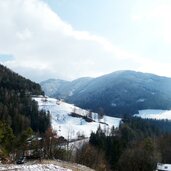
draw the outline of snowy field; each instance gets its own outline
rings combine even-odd
[[[6,170],[13,171],[73,171],[69,169],[65,169],[54,164],[35,164],[33,165],[0,165],[0,171],[8,171]]]
[[[92,113],[92,118],[95,122],[86,122],[83,118],[73,117],[69,115],[73,112],[76,113],[81,116],[85,116],[90,112],[86,110],[84,110],[71,104],[66,103],[62,101],[52,98],[34,97],[36,98],[32,98],[37,101],[39,106],[39,110],[43,109],[50,112],[52,119],[52,125],[53,129],[57,131],[58,135],[61,136],[65,137],[67,139],[74,139],[78,137],[78,135],[84,135],[85,137],[89,137],[92,131],[95,132],[99,126],[99,123],[102,129],[106,129],[108,131],[110,130],[112,126],[117,127],[118,127],[121,120],[120,118],[111,117],[107,116],[104,116],[104,118],[100,120],[98,120],[98,114],[96,113]],[[102,122],[107,124],[101,124],[98,122]]]
[[[171,110],[158,110],[152,109],[149,109],[145,110],[141,110],[140,109],[139,114],[135,114],[134,116],[137,116],[143,118],[158,119],[166,119],[171,120]]]

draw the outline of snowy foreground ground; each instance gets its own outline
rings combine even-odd
[[[74,139],[78,137],[78,135],[84,135],[85,137],[89,137],[91,133],[92,132],[96,132],[96,131],[99,126],[100,125],[102,129],[106,129],[108,131],[110,130],[112,126],[117,127],[118,127],[121,120],[120,118],[105,116],[100,120],[98,120],[98,114],[96,113],[92,113],[92,118],[95,122],[86,122],[83,118],[79,117],[73,117],[69,115],[73,112],[76,113],[81,116],[85,116],[87,115],[89,111],[85,110],[82,109],[71,104],[66,103],[53,98],[35,97],[33,99],[38,102],[39,108],[40,110],[43,109],[50,112],[52,119],[52,125],[53,129],[57,131],[58,135],[61,136],[65,137],[67,139]]]
[[[143,118],[158,119],[166,119],[171,120],[171,110],[159,110],[149,109],[147,110],[141,110],[140,109],[139,114],[135,114],[134,116],[137,116]]]
[[[0,171],[4,171],[8,170],[13,171],[11,170],[18,171],[71,171],[73,170],[63,168],[53,164],[36,164],[32,165],[0,165]]]
[[[0,171],[96,171],[88,167],[75,163],[67,162],[59,160],[42,160],[40,164],[40,162],[35,160],[36,161],[29,161],[24,164],[20,165],[10,164],[0,164]]]

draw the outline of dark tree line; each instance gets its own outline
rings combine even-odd
[[[22,132],[27,129],[30,128],[35,132],[37,132],[41,133],[45,132],[50,125],[50,115],[44,111],[40,111],[38,110],[38,106],[36,102],[32,100],[31,96],[34,95],[42,95],[44,94],[42,90],[41,89],[40,85],[22,77],[5,67],[1,65],[0,66],[0,120],[2,125],[7,125],[6,127],[2,126],[0,127],[0,131],[3,130],[3,131],[7,129],[8,131],[6,132],[9,132],[16,136],[16,137],[21,136]],[[3,138],[0,137],[0,150],[2,146],[8,151],[8,147],[3,145]]]
[[[152,171],[156,169],[157,162],[171,163],[171,154],[170,156],[171,148],[171,129],[170,131],[171,122],[165,120],[157,121],[159,120],[144,119],[133,117],[125,117],[120,125],[119,129],[112,128],[109,135],[99,127],[96,133],[92,133],[89,142],[89,144],[85,145],[82,149],[77,152],[77,161],[88,166],[93,168],[98,171],[106,170],[111,171]],[[85,161],[85,156],[91,156]]]

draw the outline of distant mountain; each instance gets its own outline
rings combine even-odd
[[[85,77],[84,78],[80,78],[70,82],[71,81],[67,81],[56,79],[51,79],[41,82],[40,84],[42,88],[46,95],[51,96],[49,97],[54,97],[66,99],[68,96],[72,96],[83,89],[83,88],[87,86],[88,84],[92,79],[93,78]]]
[[[42,89],[45,91],[47,96],[53,96],[58,92],[60,91],[60,87],[61,88],[65,85],[69,84],[69,81],[66,81],[58,79],[51,79],[41,82]]]
[[[163,77],[152,74],[132,71],[118,71],[100,77],[94,78],[81,78],[74,81],[65,83],[60,85],[57,90],[52,96],[59,98],[63,98],[67,101],[83,108],[90,109],[97,112],[102,112],[108,115],[117,116],[127,114],[131,115],[136,113],[140,110],[145,109],[171,109],[171,78]],[[45,92],[45,93],[49,93],[44,88],[44,84],[40,84]]]

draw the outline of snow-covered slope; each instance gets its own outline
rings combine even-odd
[[[74,139],[78,137],[79,136],[84,135],[85,137],[89,137],[92,131],[95,132],[99,126],[99,123],[102,129],[106,129],[106,132],[110,130],[112,126],[117,127],[118,127],[121,120],[120,118],[111,117],[107,116],[104,116],[103,119],[98,120],[98,114],[96,113],[91,113],[93,122],[88,122],[83,119],[83,117],[89,115],[90,111],[84,110],[71,104],[66,103],[53,98],[35,97],[33,99],[38,102],[39,108],[40,110],[43,109],[50,112],[51,116],[52,126],[54,130],[56,130],[59,136],[62,136],[67,139]],[[71,113],[76,113],[78,117],[75,117],[71,116]]]
[[[171,110],[158,110],[152,109],[148,109],[146,110],[140,110],[139,113],[134,115],[135,116],[137,116],[143,118],[158,119],[166,119],[171,120]]]

